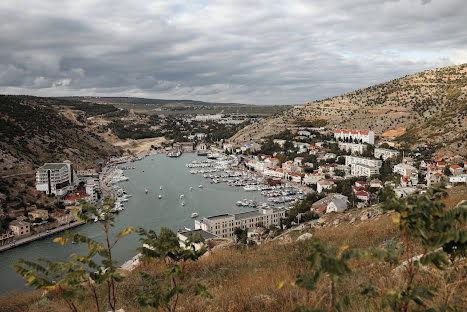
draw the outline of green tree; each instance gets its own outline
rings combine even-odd
[[[114,216],[109,212],[112,202],[107,199],[105,205],[99,209],[86,203],[82,203],[82,210],[77,212],[78,219],[88,224],[94,224],[95,217],[103,220],[97,225],[101,227],[105,235],[104,242],[96,241],[81,234],[67,231],[64,237],[55,238],[53,242],[58,242],[63,245],[71,242],[87,244],[88,253],[84,256],[73,253],[70,257],[74,260],[62,262],[53,262],[47,259],[38,259],[38,263],[22,259],[13,265],[14,270],[28,280],[27,285],[39,289],[51,291],[56,296],[64,300],[70,310],[74,312],[79,311],[75,301],[81,301],[87,297],[91,297],[95,304],[95,310],[100,312],[104,299],[112,311],[117,310],[117,297],[116,284],[124,279],[116,270],[116,262],[112,257],[112,251],[122,236],[132,233],[135,228],[125,228],[112,240],[110,230],[114,225]],[[105,284],[106,292],[105,299],[99,297],[96,284]]]
[[[152,230],[148,231],[139,228],[138,232],[141,236],[140,240],[144,247],[138,248],[143,256],[156,260],[165,266],[164,276],[162,278],[143,272],[140,273],[145,283],[142,290],[137,296],[138,301],[141,306],[148,306],[156,309],[161,308],[169,312],[175,312],[177,307],[179,296],[187,290],[191,291],[196,296],[207,298],[213,298],[202,284],[187,285],[183,285],[184,267],[182,263],[189,261],[197,261],[207,250],[203,238],[199,235],[190,235],[187,240],[184,247],[180,246],[180,241],[176,234],[169,229],[162,227],[159,234]],[[196,249],[197,244],[202,244],[201,249]]]
[[[309,254],[305,259],[310,263],[307,271],[301,270],[297,276],[295,283],[296,286],[312,291],[316,290],[318,282],[322,278],[327,280],[329,284],[328,302],[327,309],[299,307],[294,310],[296,312],[345,311],[343,308],[351,303],[352,295],[348,294],[339,299],[337,295],[338,293],[337,289],[342,282],[343,278],[351,273],[350,261],[355,260],[360,260],[364,258],[370,258],[376,260],[386,259],[388,261],[397,261],[393,250],[379,249],[352,249],[345,245],[338,250],[333,249],[321,240],[315,238],[311,240],[309,248]]]
[[[420,273],[421,266],[431,266],[441,270],[454,263],[458,258],[467,256],[467,231],[466,227],[467,215],[467,204],[465,203],[453,209],[446,211],[441,199],[447,195],[443,189],[430,189],[426,194],[413,196],[403,199],[388,199],[383,206],[384,211],[393,211],[397,213],[394,222],[398,224],[400,234],[403,240],[404,246],[402,255],[405,259],[403,266],[406,282],[404,286],[387,291],[382,308],[389,307],[394,311],[407,312],[413,304],[422,307],[426,306],[425,301],[431,299],[436,291],[435,287],[428,287],[416,283],[416,278]],[[419,255],[414,248],[418,245],[423,246],[423,252]],[[444,311],[451,308],[447,305],[439,308]]]

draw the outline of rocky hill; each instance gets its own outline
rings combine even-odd
[[[0,96],[0,153],[2,157],[1,176],[27,172],[46,162],[62,161],[67,159],[77,164],[77,167],[90,167],[95,166],[94,160],[107,158],[110,154],[120,154],[120,150],[98,136],[86,130],[83,123],[87,117],[94,116],[114,111],[116,107],[93,104],[27,96]],[[76,112],[70,115],[65,112]]]
[[[240,143],[252,140],[259,140],[267,136],[281,132],[285,127],[297,125],[304,122],[315,122],[319,120],[326,120],[328,129],[342,128],[363,129],[371,129],[382,138],[390,138],[398,137],[398,141],[404,141],[411,145],[431,143],[445,150],[467,155],[467,63],[418,73],[377,85],[338,96],[295,107],[275,116],[250,126],[237,133],[231,140],[236,143]]]

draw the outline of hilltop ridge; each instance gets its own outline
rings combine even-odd
[[[393,138],[411,145],[431,144],[438,145],[441,149],[466,155],[467,151],[467,84],[467,64],[462,64],[432,70],[428,70],[356,91],[326,99],[294,107],[275,116],[244,128],[230,139],[235,143],[241,143],[253,140],[260,140],[266,137],[283,131],[285,127],[297,126],[302,122],[315,122],[319,120],[324,120],[328,129],[342,128],[363,129],[372,129],[379,137]]]

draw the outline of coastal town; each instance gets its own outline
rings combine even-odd
[[[8,229],[0,238],[0,248],[6,249],[82,224],[76,216],[84,203],[101,207],[104,203],[104,198],[113,198],[111,212],[117,213],[124,210],[124,203],[132,197],[118,183],[129,179],[123,175],[124,169],[131,169],[133,162],[155,153],[165,152],[168,157],[179,157],[184,152],[196,152],[201,159],[186,165],[192,174],[202,174],[211,183],[225,183],[233,187],[241,187],[248,192],[260,192],[268,201],[258,203],[248,200],[238,200],[235,205],[252,208],[246,212],[206,216],[194,221],[194,229],[179,229],[179,236],[183,241],[192,232],[200,233],[207,238],[225,238],[239,240],[238,231],[244,231],[249,241],[261,242],[265,232],[286,229],[302,222],[317,220],[324,214],[341,213],[349,209],[358,209],[376,205],[392,194],[399,198],[425,192],[433,186],[443,182],[449,187],[467,182],[467,161],[461,156],[450,153],[436,153],[428,147],[411,150],[395,142],[377,137],[372,130],[330,129],[323,127],[295,127],[259,142],[250,142],[240,145],[224,140],[207,142],[205,133],[196,133],[184,136],[184,141],[174,142],[163,150],[157,149],[138,157],[129,155],[111,158],[100,166],[100,172],[93,168],[75,169],[73,163],[66,161],[59,163],[45,163],[37,169],[35,189],[55,199],[55,207],[42,208],[32,204],[23,210],[10,212]],[[219,117],[202,117],[210,121]],[[193,218],[199,217],[195,212]]]

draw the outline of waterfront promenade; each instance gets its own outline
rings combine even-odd
[[[46,232],[37,233],[27,237],[21,238],[12,242],[12,243],[2,246],[0,246],[0,252],[16,247],[23,245],[28,243],[60,232],[63,231],[85,224],[86,223],[77,221],[72,223],[57,227],[57,228],[49,230]]]

